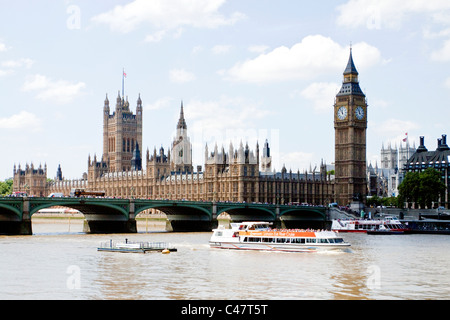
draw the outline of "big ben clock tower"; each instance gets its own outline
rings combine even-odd
[[[364,205],[367,193],[366,162],[366,141],[367,119],[367,104],[365,95],[360,88],[358,78],[358,73],[354,64],[352,54],[352,49],[350,49],[350,55],[348,63],[344,73],[344,79],[342,87],[336,98],[334,109],[335,145],[335,190],[336,200],[339,205],[351,205],[352,209],[359,211]]]

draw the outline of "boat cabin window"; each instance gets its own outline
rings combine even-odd
[[[289,238],[277,238],[276,241],[278,243],[291,243],[291,239]]]
[[[245,239],[244,237],[244,242],[261,242],[261,238],[251,237],[246,237]]]
[[[219,236],[219,237],[223,235],[222,231],[216,231],[215,234],[215,236]]]
[[[316,243],[316,239],[314,238],[307,238],[306,241],[306,243]]]

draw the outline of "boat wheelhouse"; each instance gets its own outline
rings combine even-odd
[[[302,229],[272,229],[270,222],[243,222],[241,223],[231,223],[231,229],[226,229],[222,226],[214,230],[209,243],[212,248],[251,250],[284,251],[301,252],[312,252],[324,249],[340,249],[351,246],[346,242],[333,231]]]

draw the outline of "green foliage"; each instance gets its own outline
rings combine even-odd
[[[376,207],[380,206],[393,207],[398,207],[399,204],[398,197],[387,197],[381,198],[377,196],[370,197],[372,198],[367,199],[367,205],[369,206]]]
[[[0,196],[3,196],[11,194],[12,192],[13,179],[8,179],[3,182],[0,182]]]
[[[406,202],[413,203],[421,208],[431,208],[433,202],[438,202],[440,198],[442,199],[446,189],[446,185],[442,182],[441,173],[433,168],[429,168],[421,172],[408,172],[399,188],[399,202],[402,203]]]

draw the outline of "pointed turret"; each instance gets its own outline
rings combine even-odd
[[[344,76],[343,84],[340,91],[336,96],[356,95],[361,96],[365,96],[360,87],[358,77],[358,72],[355,66],[353,59],[352,52],[352,48],[350,48],[350,53],[349,58],[346,69],[345,69],[343,74]]]
[[[109,101],[107,93],[106,96],[104,103],[104,106],[109,108]]]
[[[350,54],[347,66],[344,72],[344,76],[345,75],[351,74],[358,75],[358,72],[355,66],[352,55],[352,48],[350,48]]]
[[[177,125],[177,129],[187,129],[187,125],[184,117],[184,113],[183,100],[181,103],[180,117]]]

